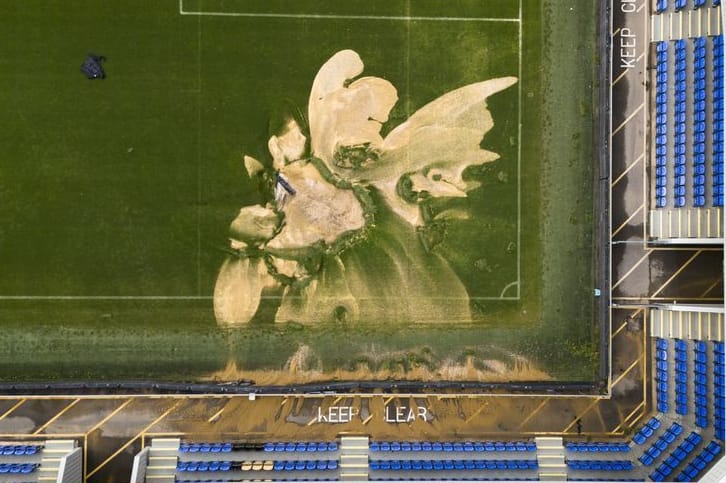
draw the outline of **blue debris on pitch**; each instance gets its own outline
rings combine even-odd
[[[105,57],[93,54],[89,54],[86,58],[81,67],[81,71],[84,73],[89,80],[94,79],[103,79],[106,77],[104,69],[102,64],[105,59]]]

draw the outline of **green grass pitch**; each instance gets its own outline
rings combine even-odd
[[[233,362],[240,375],[264,382],[302,382],[347,377],[366,367],[371,377],[504,380],[537,376],[559,380],[593,380],[597,367],[593,306],[592,143],[593,81],[595,61],[594,2],[520,0],[268,1],[259,0],[53,1],[30,0],[0,4],[6,41],[0,49],[0,123],[3,127],[0,173],[0,366],[8,379],[136,378],[193,379],[208,377]],[[364,74],[384,78],[397,87],[398,99],[383,130],[386,134],[427,103],[461,86],[510,75],[518,82],[487,100],[495,125],[483,138],[482,147],[500,155],[496,161],[468,168],[464,178],[481,184],[465,198],[429,200],[430,212],[464,211],[469,217],[434,223],[421,233],[466,287],[472,319],[464,323],[383,323],[379,320],[313,324],[274,321],[282,291],[266,290],[255,318],[240,328],[219,328],[211,302],[217,273],[228,252],[227,228],[242,206],[260,203],[259,187],[244,171],[243,154],[269,161],[268,139],[277,116],[298,108],[305,117],[312,82],[323,63],[344,48],[356,51],[365,64]],[[105,55],[106,80],[88,81],[78,70],[88,52]],[[368,278],[386,284],[386,270],[371,262]]]

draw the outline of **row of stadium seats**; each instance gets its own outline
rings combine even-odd
[[[633,437],[632,442],[638,445],[643,445],[649,438],[653,436],[654,432],[660,428],[661,424],[660,420],[655,417],[652,417]]]
[[[713,201],[714,206],[723,206],[723,199],[724,195],[723,190],[723,159],[724,147],[723,130],[724,126],[723,121],[724,98],[723,94],[724,78],[723,74],[724,58],[724,53],[723,36],[720,35],[713,38],[713,117],[714,121],[713,132],[713,174],[714,178],[713,183],[714,192]]]
[[[493,481],[497,482],[504,481],[539,481],[539,478],[530,478],[518,477],[508,478],[498,477],[494,478],[478,477],[447,477],[449,476],[441,478],[428,478],[412,477],[408,478],[400,477],[396,478],[384,477],[370,477],[368,481],[417,481],[415,482],[424,481],[462,481]]]
[[[688,345],[687,341],[678,338],[675,342],[675,350],[676,390],[676,412],[680,415],[686,415],[688,412],[688,403],[687,386],[688,376],[687,372],[688,368],[687,362],[688,356]],[[701,366],[696,365],[693,370],[697,371],[702,370]]]
[[[656,142],[656,206],[661,208],[666,206],[667,200],[666,196],[667,170],[666,166],[667,146],[667,104],[668,74],[667,72],[668,62],[667,42],[659,42],[656,47],[656,124],[655,122]]]
[[[179,451],[183,453],[195,453],[199,452],[204,453],[220,453],[218,452],[228,453],[233,451],[233,443],[181,443],[179,449]]]
[[[337,442],[296,442],[280,442],[276,443],[266,443],[263,447],[263,451],[268,452],[326,452],[337,451],[338,447]]]
[[[639,461],[645,466],[650,466],[675,440],[682,432],[684,428],[679,424],[674,422],[658,440],[640,456]]]
[[[663,481],[668,478],[671,474],[690,454],[698,444],[702,441],[702,437],[698,433],[692,432],[664,461],[649,477],[654,481],[658,482]]]
[[[688,5],[688,0],[675,0],[674,6],[677,11],[686,8]],[[703,7],[707,5],[707,0],[693,0],[693,8],[696,9]],[[712,6],[720,5],[720,0],[713,0]],[[660,12],[667,10],[667,0],[665,1],[666,5],[663,10],[657,10]]]
[[[242,481],[248,481],[246,480],[239,480],[238,478],[230,479],[225,479],[216,478],[212,479],[176,479],[174,483],[223,483],[227,482],[232,483],[239,483]],[[317,477],[313,478],[291,478],[285,477],[284,480],[286,482],[324,482],[339,481],[338,478],[321,478]],[[277,481],[275,480],[263,480],[266,481]]]
[[[706,70],[705,66],[706,54],[706,37],[699,37],[694,40],[694,101],[694,121],[693,144],[693,165],[694,169],[693,188],[693,207],[701,207],[705,206],[705,177],[696,175],[702,175],[705,170],[705,113],[705,103],[698,102],[706,99]],[[697,130],[700,126],[702,130]]]
[[[706,91],[707,46],[711,43],[708,37],[693,38],[693,100],[689,99],[686,91],[688,62],[686,48],[689,40],[681,39],[674,41],[674,66],[671,80],[668,68],[669,41],[656,42],[655,111],[655,208],[666,208],[669,203],[668,198],[673,197],[673,206],[677,208],[685,207],[688,193],[692,190],[692,203],[694,207],[706,207],[709,194],[712,206],[723,206],[724,187],[723,156],[724,127],[723,102],[723,36],[713,37],[713,90],[712,103]],[[706,169],[706,156],[707,130],[712,131],[713,141],[712,147],[713,167]],[[692,174],[686,168],[687,152],[686,134],[692,131]],[[670,138],[669,113],[669,82],[673,83],[672,113],[673,121],[673,139]],[[713,123],[708,120],[706,108],[713,109]],[[686,187],[686,180],[692,176],[690,189]],[[692,117],[687,112],[688,106],[693,106]],[[673,162],[669,161],[671,145]],[[707,188],[707,182],[713,185],[713,189]],[[672,182],[667,181],[669,176],[673,176]],[[709,179],[712,171],[713,179]]]
[[[314,471],[338,470],[338,461],[334,460],[326,460],[314,461],[310,460],[308,461],[274,461],[272,467],[272,471]]]
[[[631,449],[629,444],[625,443],[613,443],[599,442],[591,443],[569,442],[564,444],[567,451],[578,452],[627,452]]]
[[[717,442],[713,441],[702,450],[700,454],[679,473],[676,478],[676,481],[682,482],[689,481],[696,481],[698,477],[703,470],[721,451],[721,447]]]
[[[656,358],[656,399],[658,412],[666,413],[669,407],[668,402],[668,385],[669,381],[668,372],[667,350],[668,344],[666,340],[662,339],[657,339],[656,344],[656,350],[655,354]],[[664,348],[658,348],[659,346]]]
[[[8,456],[12,455],[17,456],[25,456],[34,455],[43,447],[39,445],[30,445],[18,444],[16,445],[0,445],[0,455],[4,456]]]
[[[182,472],[206,472],[211,471],[215,472],[220,471],[224,472],[232,470],[233,464],[231,461],[179,461],[177,464],[177,471]]]
[[[513,460],[498,459],[496,460],[370,460],[369,466],[372,471],[426,471],[479,470],[521,470],[536,469],[538,466],[537,460]]]
[[[322,460],[318,461],[306,460],[297,460],[291,461],[277,460],[275,461],[269,460],[267,461],[252,461],[236,463],[229,461],[178,461],[176,470],[180,472],[224,472],[237,470],[244,471],[315,471],[338,470],[338,462],[335,460]]]
[[[515,452],[536,451],[536,444],[533,442],[502,442],[498,441],[494,442],[484,441],[486,442],[465,442],[461,443],[441,442],[371,442],[369,447],[371,452],[386,452],[390,451],[395,452],[417,452],[421,451],[438,452],[491,452],[500,451]]]
[[[4,463],[0,463],[0,474],[28,474],[32,473],[37,469],[39,465],[34,463],[9,463],[11,464]]]
[[[707,348],[707,344],[702,341],[694,341],[694,374],[693,379],[694,383],[695,403],[695,412],[696,418],[695,423],[697,427],[704,428],[708,426],[707,391],[707,374],[706,370],[707,356],[706,352]]]
[[[680,415],[686,415],[688,412],[688,402],[687,387],[688,375],[686,371],[688,367],[684,364],[687,359],[687,342],[678,338],[675,342],[675,358],[677,363],[675,375],[676,389],[676,413]]]
[[[675,133],[676,137],[674,145],[674,183],[673,187],[674,203],[675,207],[685,207],[685,181],[686,161],[685,157],[686,149],[685,137],[686,127],[686,43],[685,39],[680,39],[675,42],[675,92],[676,102],[674,107],[675,129]]]
[[[641,478],[614,478],[608,477],[607,482],[641,482],[644,480]],[[573,481],[594,482],[598,482],[602,483],[602,478],[574,478],[568,477],[567,481]]]
[[[714,342],[713,351],[713,368],[714,384],[714,415],[715,437],[719,440],[724,441],[726,434],[726,410],[724,406],[724,399],[726,396],[726,360],[724,342]]]
[[[629,460],[567,460],[567,466],[574,470],[597,471],[628,471],[633,469],[633,463]]]
[[[656,13],[661,13],[667,11],[669,7],[669,0],[656,0]],[[674,7],[676,11],[684,9],[688,6],[688,0],[674,0]],[[707,0],[693,0],[693,8],[696,9],[703,7],[707,5]],[[712,0],[712,4],[714,7],[721,4],[721,0]]]
[[[181,443],[179,451],[183,453],[229,453],[233,451],[252,451],[279,452],[318,452],[335,451],[339,448],[336,442],[281,442],[260,444],[250,443]]]
[[[721,451],[721,447],[716,441],[711,441],[688,465],[680,472],[676,478],[676,481],[696,481],[700,474],[708,465]]]

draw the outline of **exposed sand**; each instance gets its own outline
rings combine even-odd
[[[263,262],[259,259],[244,259],[228,257],[224,262],[219,272],[214,291],[214,313],[218,324],[225,326],[233,326],[247,323],[253,317],[257,310],[261,299],[262,290],[266,287],[274,286],[275,280],[268,274]]]
[[[414,173],[411,178],[414,191],[427,191],[432,197],[466,197],[466,192],[479,186],[463,180],[463,172],[467,167],[491,162],[499,158],[499,154],[480,148],[481,141],[494,125],[494,121],[488,109],[486,100],[489,96],[507,88],[518,81],[513,77],[505,77],[468,85],[444,94],[412,114],[409,119],[392,130],[382,143],[380,159],[365,172],[365,176],[375,186],[382,191],[387,202],[395,212],[410,224],[417,225],[422,221],[417,212],[395,192],[396,182],[403,173]]]
[[[294,163],[283,167],[281,174],[296,191],[296,194],[286,198],[283,209],[285,216],[284,225],[280,233],[266,245],[271,252],[308,248],[320,241],[331,244],[345,233],[363,228],[365,221],[362,207],[352,190],[339,189],[326,181],[312,164]]]
[[[338,168],[331,162],[338,146],[349,146],[367,143],[374,149],[378,149],[383,142],[380,132],[383,123],[387,121],[390,110],[398,99],[397,91],[391,83],[381,78],[373,77],[363,77],[351,82],[364,71],[364,65],[358,54],[351,50],[344,50],[335,54],[322,66],[314,79],[309,100],[308,111],[313,154],[324,160],[332,171],[341,174],[346,172]]]
[[[233,241],[240,241],[246,243],[252,243],[265,241],[269,239],[273,236],[278,223],[278,217],[272,209],[258,205],[247,206],[242,208],[237,216],[230,226],[230,236]]]
[[[478,184],[463,180],[463,172],[469,166],[490,162],[498,158],[496,153],[480,148],[481,140],[495,124],[486,102],[488,97],[517,83],[517,78],[507,77],[470,84],[446,93],[422,107],[382,139],[380,132],[398,98],[395,87],[388,81],[375,77],[356,78],[365,68],[358,54],[350,49],[334,54],[320,69],[313,82],[308,108],[312,154],[322,160],[330,171],[350,185],[375,186],[396,214],[414,227],[422,223],[418,205],[404,200],[397,192],[398,181],[404,174],[409,174],[414,191],[424,191],[434,197],[463,197]],[[365,275],[371,262],[350,256],[346,263],[328,263],[325,272],[303,288],[302,294],[287,289],[275,320],[311,322],[336,319],[341,312],[354,321],[363,313],[375,320],[413,320],[418,321],[471,320],[466,288],[444,259],[428,253],[418,244],[405,245],[397,241],[378,247],[390,259],[390,276],[373,285]],[[363,229],[366,223],[364,208],[352,189],[341,189],[325,179],[316,166],[300,159],[305,147],[305,139],[298,125],[291,120],[285,133],[271,138],[268,146],[280,175],[290,186],[276,198],[277,209],[285,213],[282,228],[264,247],[269,254],[285,259],[295,259],[324,245],[329,246],[345,235]],[[222,268],[215,292],[215,315],[222,324],[233,325],[248,322],[258,308],[261,290],[270,284],[259,262],[227,262]],[[506,369],[490,363],[488,371],[465,366],[443,366],[437,373],[417,367],[404,375],[394,370],[374,373],[373,379],[385,378],[507,380],[518,377],[521,368]],[[263,207],[246,207],[232,225],[232,234],[241,240],[271,235],[276,218]],[[382,299],[398,300],[411,298],[427,301],[410,308],[393,302],[383,307]],[[294,362],[287,367],[300,369],[293,372],[310,381],[322,376],[314,371],[308,374]],[[325,379],[355,379],[357,371],[325,374]],[[259,172],[260,163],[247,156],[245,166],[249,173]],[[341,152],[352,146],[361,147],[360,154],[344,153],[341,161]],[[448,303],[441,302],[438,298],[443,289],[449,296]],[[427,270],[414,270],[421,260],[426,260]],[[296,268],[292,264],[281,273],[288,274]],[[263,373],[251,378],[274,377]]]

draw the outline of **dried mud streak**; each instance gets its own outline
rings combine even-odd
[[[551,375],[532,367],[527,362],[518,362],[512,369],[504,369],[500,372],[484,371],[477,369],[471,364],[462,365],[454,364],[443,366],[439,371],[435,372],[420,367],[406,372],[385,370],[372,371],[363,365],[354,371],[340,369],[333,371],[325,372],[317,370],[301,370],[298,364],[287,364],[292,370],[259,370],[255,371],[241,370],[237,367],[234,361],[230,361],[224,369],[213,373],[200,379],[206,381],[221,381],[252,380],[258,385],[287,385],[302,384],[323,381],[380,381],[405,379],[411,381],[462,381],[505,382],[542,381],[551,380]]]

